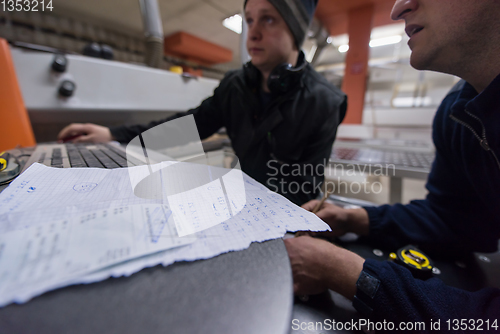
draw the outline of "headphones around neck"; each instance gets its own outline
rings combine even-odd
[[[296,67],[292,67],[292,65],[288,63],[284,63],[277,66],[272,70],[268,78],[267,83],[269,90],[273,93],[278,94],[282,94],[287,92],[296,86],[300,81],[303,71],[308,64],[305,60],[304,52],[300,51]],[[243,67],[246,82],[250,87],[255,88],[260,86],[261,80],[261,73],[249,60]]]

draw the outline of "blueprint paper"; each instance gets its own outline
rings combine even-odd
[[[168,196],[168,202],[171,207],[174,214],[176,227],[180,236],[186,236],[206,229],[219,224],[230,218],[230,214],[227,205],[225,196],[221,184],[220,180],[214,180],[204,186],[174,195]]]
[[[322,231],[329,230],[328,226],[315,215],[295,205],[279,194],[271,192],[261,184],[244,174],[245,185],[248,200],[247,204],[240,214],[219,225],[195,234],[196,239],[193,243],[181,248],[164,251],[139,259],[134,260],[93,273],[74,281],[73,283],[90,283],[106,279],[111,276],[113,277],[128,276],[144,268],[154,266],[161,263],[165,266],[181,261],[192,261],[210,258],[227,252],[247,249],[252,242],[260,242],[283,237],[286,232],[295,232],[301,230]]]
[[[174,218],[179,236],[186,236],[206,229],[224,222],[240,212],[246,202],[246,198],[243,174],[238,168],[229,169],[196,163],[183,162],[176,164],[163,164],[162,168],[159,173],[155,173],[147,178],[153,178],[158,183],[162,182],[163,197],[164,203],[168,203],[173,212]],[[143,183],[155,183],[152,181],[144,180]]]
[[[246,195],[244,178],[243,173],[239,170],[233,169],[222,177],[223,183],[229,199],[229,204],[232,214],[235,215],[241,211],[246,203]],[[265,191],[267,192],[267,188]]]
[[[230,218],[223,222],[189,236],[190,244],[157,252],[146,256],[122,258],[122,262],[105,263],[106,267],[90,273],[80,272],[74,276],[65,276],[64,280],[54,281],[25,293],[17,293],[9,300],[19,302],[23,302],[48,290],[72,284],[96,282],[111,277],[127,276],[144,268],[160,264],[168,265],[178,261],[191,261],[210,258],[223,253],[245,249],[253,242],[259,242],[282,237],[288,231],[308,230],[315,231],[329,230],[328,226],[315,215],[300,208],[281,196],[270,191],[261,184],[239,171],[243,177],[241,182],[235,182],[234,175],[226,171],[222,179],[230,201],[221,205],[221,209],[234,209]],[[35,163],[0,194],[0,236],[11,231],[25,235],[27,229],[40,227],[70,219],[79,219],[106,210],[137,206],[142,213],[149,206],[171,208],[164,200],[137,198],[132,187],[128,169],[115,169],[111,170],[87,168],[56,169]],[[157,222],[148,235],[153,235],[161,226]],[[172,227],[168,233],[177,236],[176,228]],[[240,194],[243,188],[246,197],[242,198],[234,194]],[[77,260],[82,255],[75,251],[74,256]],[[174,212],[168,217],[173,225]],[[11,258],[7,254],[1,258]],[[140,256],[138,252],[133,256]]]
[[[190,190],[177,193],[166,197],[173,214],[178,233],[181,237],[205,230],[213,226],[223,223],[240,212],[246,203],[246,195],[242,172],[236,169],[230,170],[227,174],[223,175],[219,172],[224,169],[215,167],[211,167],[211,173],[210,174],[212,181]],[[166,184],[163,189],[169,189]]]
[[[49,290],[70,280],[83,275],[114,264],[170,248],[177,247],[193,242],[194,238],[177,238],[170,209],[164,205],[146,204],[111,209],[99,210],[62,220],[4,233],[0,237],[0,307],[14,301],[22,302],[41,292]]]
[[[162,204],[161,200],[151,200],[140,198],[134,195],[129,177],[128,168],[117,169],[87,168],[68,168],[58,169],[35,163],[9,185],[0,195],[0,216],[16,212],[30,213],[41,209],[44,213],[52,210],[55,215],[56,209],[66,211],[70,208],[76,212],[82,212],[114,206],[124,206],[138,204]],[[45,220],[35,219],[30,224],[44,223]],[[139,169],[144,166],[134,167]],[[0,227],[0,232],[5,230]]]

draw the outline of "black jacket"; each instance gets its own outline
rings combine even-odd
[[[414,244],[432,256],[452,255],[456,258],[473,251],[496,252],[500,237],[500,104],[500,73],[487,88],[479,94],[469,83],[459,83],[444,99],[435,116],[433,126],[433,139],[436,149],[436,157],[426,186],[429,192],[425,200],[413,201],[409,204],[366,208],[370,219],[370,237],[377,247],[396,249],[410,243]],[[363,286],[358,285],[357,301],[353,304],[363,317],[369,317],[372,322],[417,323],[426,322],[426,329],[418,332],[432,333],[428,324],[440,322],[442,331],[458,333],[468,333],[480,328],[484,332],[498,333],[500,313],[500,290],[490,286],[498,287],[498,272],[485,276],[486,267],[478,266],[474,255],[474,263],[462,275],[467,278],[467,287],[474,290],[474,281],[491,287],[471,292],[447,286],[437,278],[426,280],[414,279],[410,271],[403,267],[387,261],[381,262],[368,259],[364,264],[362,276],[370,275],[369,279],[361,279]],[[450,284],[460,283],[450,274],[446,278]],[[488,268],[497,268],[497,262],[492,262]]]
[[[259,97],[259,90],[250,86],[247,82],[243,69],[231,71],[226,74],[212,96],[203,101],[199,107],[146,125],[123,126],[110,129],[112,134],[119,142],[128,142],[140,133],[161,123],[190,114],[194,115],[201,140],[206,138],[225,126],[243,171],[272,190],[282,194],[293,202],[300,205],[317,196],[324,177],[324,164],[330,156],[337,129],[346,112],[347,98],[341,91],[330,84],[308,64],[302,72],[300,83],[288,92],[273,98],[263,111]]]

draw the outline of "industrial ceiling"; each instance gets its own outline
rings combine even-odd
[[[158,0],[162,19],[165,36],[181,31],[186,32],[229,49],[233,51],[233,61],[216,67],[222,70],[240,67],[240,36],[222,25],[222,21],[226,18],[242,11],[243,0]],[[142,34],[143,28],[140,9],[138,0],[53,0],[54,14],[82,19],[92,23],[138,35]],[[374,26],[390,23],[389,14],[393,0],[319,0],[316,16],[322,22],[326,29],[334,35],[346,34],[347,30],[347,12],[351,9],[369,4],[374,4],[375,8]],[[343,61],[345,55],[340,54],[333,45],[326,50],[319,60],[319,64],[335,64]],[[313,42],[306,42],[304,48],[306,52],[313,46]],[[386,50],[388,57],[392,52],[392,46]]]

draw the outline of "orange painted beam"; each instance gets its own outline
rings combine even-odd
[[[343,122],[345,124],[361,124],[363,112],[368,71],[369,49],[369,45],[374,13],[374,5],[368,5],[363,7],[351,10],[348,12],[349,18],[348,28],[349,40],[349,49],[346,58],[345,74],[343,79],[342,90],[348,95],[348,106],[347,113]]]
[[[1,75],[0,86],[0,152],[20,146],[23,147],[32,146],[36,144],[35,138],[29,118],[26,110],[14,67],[13,61],[11,55],[9,46],[6,40],[0,38],[0,71]]]
[[[164,38],[164,52],[165,54],[193,62],[201,65],[208,66],[232,61],[233,55],[231,50],[207,41],[185,32],[178,32]]]
[[[395,22],[395,21],[391,19],[391,15],[390,15],[395,2],[395,0],[385,0],[387,1],[380,2],[375,5],[375,9],[373,21],[373,27],[377,27],[386,25],[402,23],[399,21],[400,22]]]
[[[395,23],[395,22],[390,19],[390,13],[394,4],[395,0],[319,0],[315,15],[327,30],[330,36],[336,36],[348,33],[349,11],[370,5],[374,5],[374,12],[373,27],[377,27]]]

